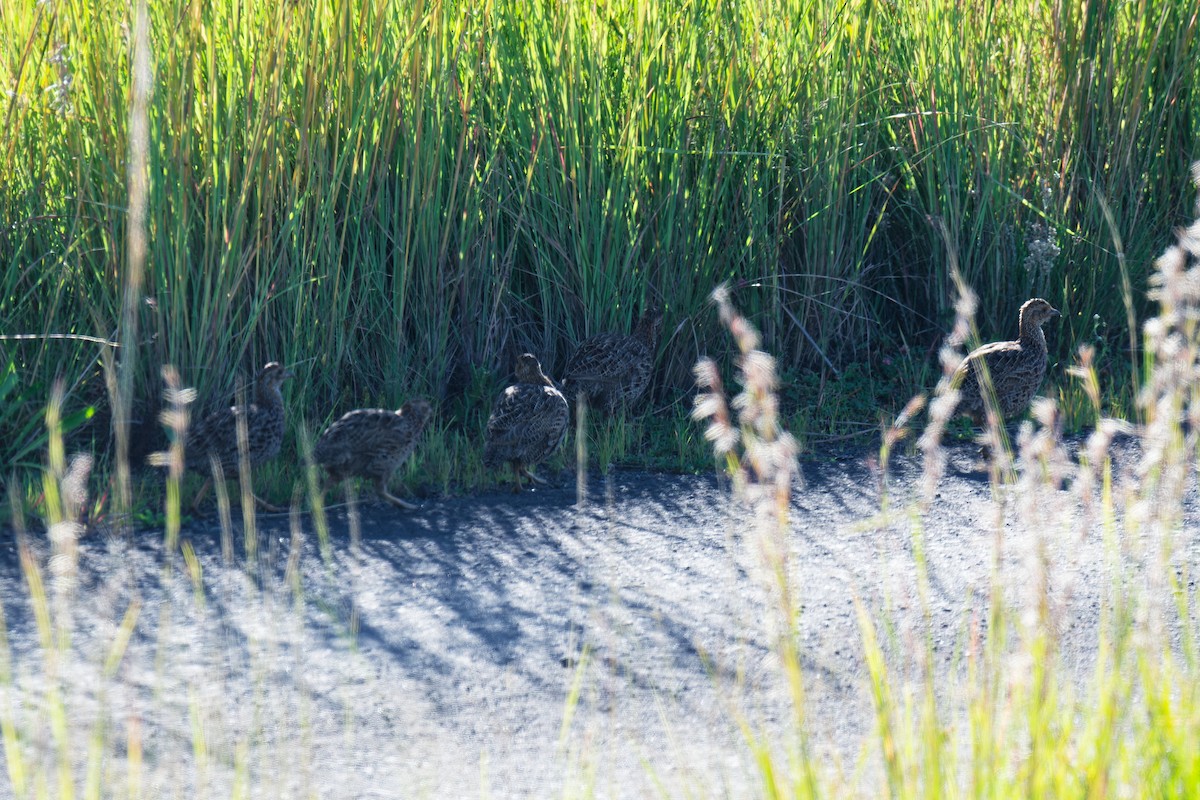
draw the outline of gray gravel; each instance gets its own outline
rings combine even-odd
[[[223,563],[219,531],[196,523],[184,531],[202,570],[202,598],[177,557],[165,572],[160,538],[147,532],[129,542],[93,534],[82,538],[78,574],[64,568],[60,591],[71,609],[72,648],[59,667],[47,666],[11,537],[0,553],[3,604],[15,676],[0,701],[12,705],[26,759],[50,773],[59,749],[45,722],[47,675],[59,668],[77,778],[82,782],[89,733],[105,732],[104,781],[125,781],[130,731],[141,739],[146,797],[228,796],[241,771],[249,774],[255,797],[547,797],[593,793],[600,797],[750,797],[761,787],[745,730],[782,758],[793,740],[795,710],[771,645],[780,623],[754,523],[714,478],[615,471],[608,480],[593,476],[588,507],[578,509],[572,480],[557,488],[428,501],[413,514],[365,502],[360,507],[361,544],[351,548],[348,508],[331,508],[332,557],[323,560],[310,517],[298,517],[297,551],[288,515],[261,516],[257,567]],[[794,498],[788,558],[802,610],[799,618],[809,746],[829,775],[850,781],[862,755],[869,769],[878,755],[854,597],[873,612],[893,671],[916,680],[928,636],[945,693],[953,697],[970,636],[984,625],[994,552],[1000,547],[1008,601],[1021,609],[1029,597],[1037,541],[1046,542],[1052,601],[1066,659],[1084,673],[1094,650],[1099,604],[1109,586],[1101,538],[1070,508],[1051,514],[1068,495],[1048,489],[1033,509],[1048,521],[1040,527],[1011,502],[996,534],[997,505],[984,475],[951,472],[927,514],[881,518],[875,451],[857,451],[805,465]],[[892,508],[906,508],[921,478],[916,459],[898,458],[888,492]],[[102,674],[120,621],[132,602],[139,603],[135,633],[111,679]],[[921,601],[917,547],[927,556],[929,596]],[[288,587],[289,554],[298,568],[299,596]],[[45,561],[45,536],[36,535],[32,545]],[[1190,533],[1183,552],[1196,556],[1196,538]],[[953,462],[968,463],[969,448],[959,447]],[[240,527],[233,534],[240,562]]]

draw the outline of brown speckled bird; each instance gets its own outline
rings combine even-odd
[[[379,497],[402,509],[413,510],[419,507],[389,493],[386,485],[393,474],[413,452],[432,416],[432,406],[425,398],[408,400],[398,411],[383,409],[361,409],[350,411],[329,426],[321,435],[314,449],[314,458],[326,471],[329,485],[338,484],[352,476],[372,480]]]
[[[193,509],[199,504],[211,486],[211,459],[217,459],[225,476],[237,475],[240,460],[238,442],[238,419],[244,419],[247,436],[247,458],[250,466],[256,466],[275,457],[279,453],[284,431],[284,409],[281,391],[282,381],[295,376],[278,363],[272,362],[265,365],[256,377],[254,402],[246,406],[234,406],[221,409],[207,416],[189,430],[185,446],[185,464],[188,469],[204,472],[209,475],[193,502]],[[256,497],[257,505],[275,512],[278,508]]]
[[[1042,326],[1048,320],[1062,315],[1044,299],[1036,298],[1027,301],[1020,307],[1018,340],[985,344],[971,352],[958,367],[954,378],[961,395],[956,413],[970,417],[977,426],[985,420],[985,401],[981,390],[980,365],[985,363],[995,394],[997,409],[1004,419],[1024,413],[1041,384],[1047,368],[1048,356],[1046,341]]]
[[[522,475],[544,486],[547,482],[534,474],[530,468],[549,457],[562,443],[570,420],[567,401],[544,373],[536,357],[528,353],[519,356],[515,370],[516,382],[505,389],[495,403],[487,425],[484,464],[491,469],[506,464],[511,465],[515,481],[514,492],[520,492]]]
[[[565,396],[574,404],[580,394],[586,395],[589,406],[610,414],[624,407],[630,407],[640,399],[649,385],[658,338],[662,323],[662,315],[660,309],[652,308],[643,313],[630,336],[611,333],[601,333],[582,342],[570,359],[563,375],[563,388]]]

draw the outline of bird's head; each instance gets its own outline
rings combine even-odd
[[[1050,319],[1061,316],[1060,312],[1050,305],[1049,301],[1039,298],[1033,298],[1025,302],[1020,309],[1020,323],[1023,330],[1026,325],[1040,326]]]
[[[635,337],[645,342],[652,347],[656,345],[660,334],[663,322],[663,315],[661,307],[654,305],[645,310],[639,319],[633,332]]]
[[[294,374],[285,368],[279,362],[270,362],[263,367],[258,374],[256,380],[257,384],[265,390],[273,390],[277,391],[285,380],[295,377]]]
[[[529,353],[525,353],[518,357],[515,369],[515,376],[518,383],[540,384],[549,386],[553,384],[542,370],[540,363],[536,357]]]
[[[418,397],[409,400],[401,407],[400,412],[405,417],[410,417],[423,424],[432,416],[433,410],[430,401],[422,397]]]

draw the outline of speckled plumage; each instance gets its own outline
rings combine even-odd
[[[1019,318],[1019,336],[1017,340],[996,342],[983,345],[971,352],[957,369],[955,377],[961,396],[956,412],[969,417],[977,424],[982,424],[985,417],[985,405],[980,382],[980,365],[985,364],[994,390],[998,410],[1005,419],[1025,412],[1043,379],[1048,365],[1048,353],[1042,325],[1051,318],[1061,315],[1044,299],[1034,298],[1027,301],[1021,306]]]
[[[321,435],[314,449],[314,460],[324,468],[332,483],[339,483],[351,477],[359,477],[372,481],[379,496],[394,505],[412,510],[416,507],[387,492],[387,483],[395,471],[413,452],[432,416],[432,407],[427,399],[417,398],[407,402],[397,411],[382,409],[361,409],[350,411],[329,426]]]
[[[638,402],[649,386],[662,316],[658,309],[649,309],[639,320],[632,334],[628,336],[612,333],[601,333],[582,342],[570,359],[563,375],[564,395],[574,404],[579,394],[587,395],[589,407],[610,413]]]
[[[255,466],[278,455],[283,437],[285,420],[281,388],[282,382],[293,375],[277,363],[271,362],[264,366],[256,378],[254,402],[248,405],[223,408],[208,415],[189,429],[185,447],[186,466],[190,469],[206,472],[210,469],[210,457],[216,457],[227,474],[236,474],[239,464],[237,432],[238,418],[245,418],[247,435],[247,453],[249,464]]]
[[[543,372],[537,358],[527,352],[518,359],[516,370],[516,382],[505,389],[495,403],[487,425],[484,464],[492,469],[508,463],[513,469],[515,481],[514,491],[520,491],[522,474],[539,483],[545,483],[530,471],[531,467],[549,457],[562,444],[569,422],[569,413],[566,399]]]
[[[226,476],[237,475],[240,463],[238,440],[238,419],[244,419],[247,437],[247,459],[250,466],[256,466],[275,457],[279,453],[284,433],[285,419],[281,388],[283,381],[294,376],[279,363],[269,362],[256,376],[254,401],[248,405],[223,408],[210,414],[190,428],[185,445],[185,465],[189,469],[209,474],[211,459],[216,458]],[[209,488],[211,475],[195,498],[193,505],[198,505]],[[271,508],[268,504],[257,498],[260,505]]]

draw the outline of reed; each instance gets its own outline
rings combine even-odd
[[[254,0],[155,3],[147,10],[153,84],[147,97],[144,277],[125,270],[140,260],[128,159],[140,140],[128,121],[140,96],[132,82],[129,8],[121,3],[20,0],[0,13],[0,219],[0,361],[26,391],[1,412],[3,461],[30,464],[28,426],[57,374],[67,379],[65,415],[91,407],[103,412],[79,433],[107,452],[112,419],[129,417],[133,446],[154,433],[160,369],[173,363],[202,396],[231,397],[239,375],[273,358],[296,365],[300,377],[288,403],[313,420],[354,404],[394,405],[418,393],[453,402],[480,370],[501,375],[518,352],[534,351],[554,374],[578,340],[600,330],[626,330],[645,301],[660,298],[667,316],[656,387],[661,401],[688,389],[691,364],[716,336],[704,306],[709,287],[728,280],[785,370],[835,377],[851,363],[873,366],[907,343],[921,353],[940,334],[953,293],[937,220],[943,221],[966,280],[985,299],[980,326],[1002,332],[1021,299],[1042,293],[1068,314],[1054,345],[1060,359],[1101,320],[1107,330],[1106,372],[1137,361],[1135,327],[1148,308],[1136,291],[1162,241],[1134,232],[1169,229],[1180,220],[1173,189],[1184,177],[1198,109],[1196,11],[1178,0],[1130,4],[950,3],[697,2],[678,7],[631,0],[601,7],[494,0],[480,6],[351,0],[285,5]],[[131,350],[120,383],[129,411],[110,409],[100,357],[108,346],[62,333],[123,342]],[[1130,398],[1132,382],[1105,383],[1107,392]]]

